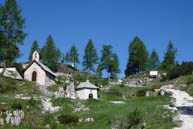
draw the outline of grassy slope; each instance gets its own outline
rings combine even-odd
[[[127,125],[133,121],[133,117],[139,120],[139,122],[135,125],[131,127],[133,128],[141,128],[144,122],[146,123],[148,128],[151,129],[170,129],[176,125],[177,124],[172,121],[172,118],[173,114],[169,111],[170,110],[164,109],[162,105],[170,104],[170,98],[166,96],[166,97],[161,96],[145,97],[141,97],[127,98],[124,102],[126,103],[124,104],[113,104],[109,101],[116,100],[123,100],[121,96],[117,93],[117,97],[112,97],[115,95],[105,92],[100,91],[102,92],[99,92],[101,99],[99,100],[89,100],[85,101],[66,99],[53,99],[54,104],[59,106],[63,106],[64,110],[54,114],[55,117],[60,114],[72,114],[78,116],[82,118],[93,117],[95,121],[92,123],[79,123],[73,128],[80,129],[110,129],[112,125],[113,127],[118,125],[118,128],[127,128]],[[121,94],[125,94],[128,90],[128,94],[136,94],[139,89],[123,87],[123,88],[119,87],[118,88],[114,88]],[[83,111],[76,113],[72,113],[72,106],[74,107],[78,107],[78,103],[85,105],[91,109],[88,111]],[[59,124],[58,127],[61,128],[66,128],[71,127],[71,126]],[[137,115],[133,114],[137,109]]]
[[[0,110],[14,110],[12,106],[15,104],[21,104],[22,106],[22,110],[24,111],[25,115],[25,120],[23,120],[21,126],[17,127],[12,127],[9,125],[2,127],[8,129],[14,129],[12,128],[19,129],[23,129],[37,127],[35,126],[41,125],[41,117],[42,119],[41,111],[42,107],[41,106],[41,101],[39,100],[23,100],[14,98],[15,95],[18,94],[24,94],[24,97],[39,96],[40,94],[39,88],[32,83],[27,81],[21,81],[13,80],[8,78],[4,78],[0,77],[0,83],[4,90],[3,93],[0,93]],[[4,103],[6,104],[1,104]],[[0,117],[2,117],[1,115]]]
[[[166,109],[164,109],[162,105],[170,104],[170,97],[153,96],[155,97],[129,97],[137,94],[143,89],[139,88],[134,88],[122,87],[118,86],[114,87],[108,92],[102,91],[99,92],[100,100],[89,100],[85,101],[68,99],[63,98],[61,99],[57,99],[53,98],[52,101],[55,106],[59,105],[64,108],[56,113],[50,114],[41,114],[42,109],[40,101],[36,101],[36,103],[32,105],[30,104],[30,100],[24,100],[16,99],[13,97],[15,94],[22,93],[26,96],[36,96],[40,95],[39,89],[32,83],[25,81],[15,81],[10,79],[4,78],[0,78],[0,85],[8,90],[4,93],[0,93],[0,103],[5,102],[7,103],[4,105],[0,105],[0,109],[4,108],[6,109],[13,110],[11,106],[16,101],[22,104],[23,109],[25,113],[25,118],[19,127],[15,127],[7,126],[3,128],[10,129],[14,128],[17,129],[36,128],[40,129],[44,127],[44,124],[48,123],[55,128],[62,129],[70,128],[83,129],[110,129],[111,126],[121,128],[127,128],[128,125],[134,122],[137,122],[131,128],[141,128],[144,122],[146,123],[149,129],[170,129],[176,125],[172,121],[172,115],[170,111]],[[79,123],[75,125],[67,124],[69,125],[56,124],[57,117],[62,114],[69,114],[77,116],[82,118],[93,117],[95,122],[89,123]],[[84,105],[85,107],[89,107],[90,111],[84,111],[73,113],[73,107],[80,107],[80,105]],[[113,104],[109,101],[113,101],[116,100],[125,101],[125,104]],[[148,90],[152,90],[149,87]],[[123,95],[126,97],[123,99]],[[145,88],[142,90],[146,90]]]

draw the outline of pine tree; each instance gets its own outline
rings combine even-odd
[[[66,53],[65,60],[67,62],[68,62],[72,63],[72,67],[75,67],[77,63],[80,63],[79,58],[78,59],[79,55],[78,51],[75,45],[73,45],[70,50],[70,51]]]
[[[97,73],[98,73],[100,77],[102,75],[102,71],[105,70],[107,71],[107,75],[108,79],[113,78],[115,78],[117,73],[120,73],[119,64],[118,58],[116,54],[112,52],[112,46],[110,45],[103,45],[103,50],[101,51],[102,55],[101,60],[100,58],[100,63],[97,69]]]
[[[67,52],[64,58],[65,62],[69,63],[70,62],[71,62],[70,56],[69,52]]]
[[[56,71],[58,66],[58,61],[61,55],[60,52],[60,50],[56,48],[55,44],[51,35],[49,35],[46,42],[45,46],[41,49],[41,56],[42,62],[48,66],[48,67],[54,71]]]
[[[164,59],[161,64],[160,68],[169,72],[173,67],[174,69],[175,64],[175,60],[177,53],[177,49],[175,49],[173,43],[170,41],[167,48],[166,52],[164,56]]]
[[[94,67],[95,65],[96,63],[97,65],[98,58],[96,49],[94,47],[92,40],[89,40],[89,41],[85,48],[85,55],[84,55],[82,64],[84,69],[82,70],[87,71],[91,72],[90,71],[94,72],[96,71]]]
[[[149,61],[149,69],[152,70],[158,69],[160,64],[159,58],[157,53],[154,48],[150,56]]]
[[[141,40],[137,37],[135,37],[133,41],[130,43],[129,48],[129,57],[127,65],[125,72],[126,77],[127,76],[141,72],[146,70],[148,65],[148,50],[147,52],[146,47],[142,40]]]
[[[18,6],[16,2],[16,0],[6,0],[4,5],[1,5],[0,8],[0,21],[1,37],[1,42],[0,46],[3,58],[1,58],[4,63],[4,68],[6,67],[6,63],[10,63],[12,64],[15,60],[17,58],[21,56],[18,46],[18,44],[23,45],[23,41],[25,38],[27,34],[23,31],[25,27],[25,20],[21,15],[21,11]],[[2,73],[3,75],[4,71],[4,69]]]
[[[32,45],[30,52],[30,54],[28,58],[29,61],[32,61],[32,55],[35,50],[39,51],[40,50],[39,47],[38,42],[35,40]]]

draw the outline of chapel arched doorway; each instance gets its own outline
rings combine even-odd
[[[36,82],[37,78],[37,72],[35,70],[32,74],[32,81]]]
[[[93,99],[93,94],[91,92],[89,95],[89,99]]]

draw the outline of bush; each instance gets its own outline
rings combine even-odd
[[[184,62],[180,65],[177,65],[170,71],[165,79],[166,80],[167,79],[172,80],[170,79],[174,79],[183,75],[188,75],[192,74],[193,70],[193,62]]]
[[[5,88],[1,83],[0,85],[0,93],[4,93],[6,89]]]
[[[72,76],[73,80],[81,82],[85,82],[87,80],[86,76],[84,76],[80,74],[73,74]]]
[[[33,96],[29,101],[29,105],[34,106],[36,105],[36,100],[34,100]]]
[[[139,124],[141,120],[141,115],[138,109],[135,109],[134,111],[129,114],[126,120],[126,122],[122,123],[121,124],[122,128],[130,129],[131,128],[134,126]]]
[[[14,102],[11,107],[15,110],[17,109],[20,110],[22,109],[22,104],[18,102],[14,101]]]
[[[122,96],[122,94],[118,89],[113,88],[109,89],[109,91],[107,93],[107,94],[115,96]]]
[[[50,125],[53,119],[53,116],[49,113],[51,112],[46,112],[44,116],[43,117],[43,125],[45,125],[49,124]]]
[[[79,117],[74,115],[66,114],[64,115],[62,115],[58,116],[58,119],[61,124],[75,124],[79,122]]]
[[[146,95],[146,93],[147,89],[143,89],[138,91],[137,92],[136,96],[138,97],[142,97]]]
[[[103,79],[101,82],[102,85],[104,86],[109,84],[109,80],[107,79]]]
[[[193,77],[189,77],[191,78],[188,78],[187,83],[187,85],[189,85],[193,83]]]

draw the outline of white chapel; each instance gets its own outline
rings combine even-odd
[[[40,62],[40,55],[38,51],[34,51],[32,55],[32,60],[24,69],[24,79],[26,80],[33,81],[40,85],[47,86],[49,86],[55,84],[55,82],[56,74],[50,69],[45,65],[44,64]]]

